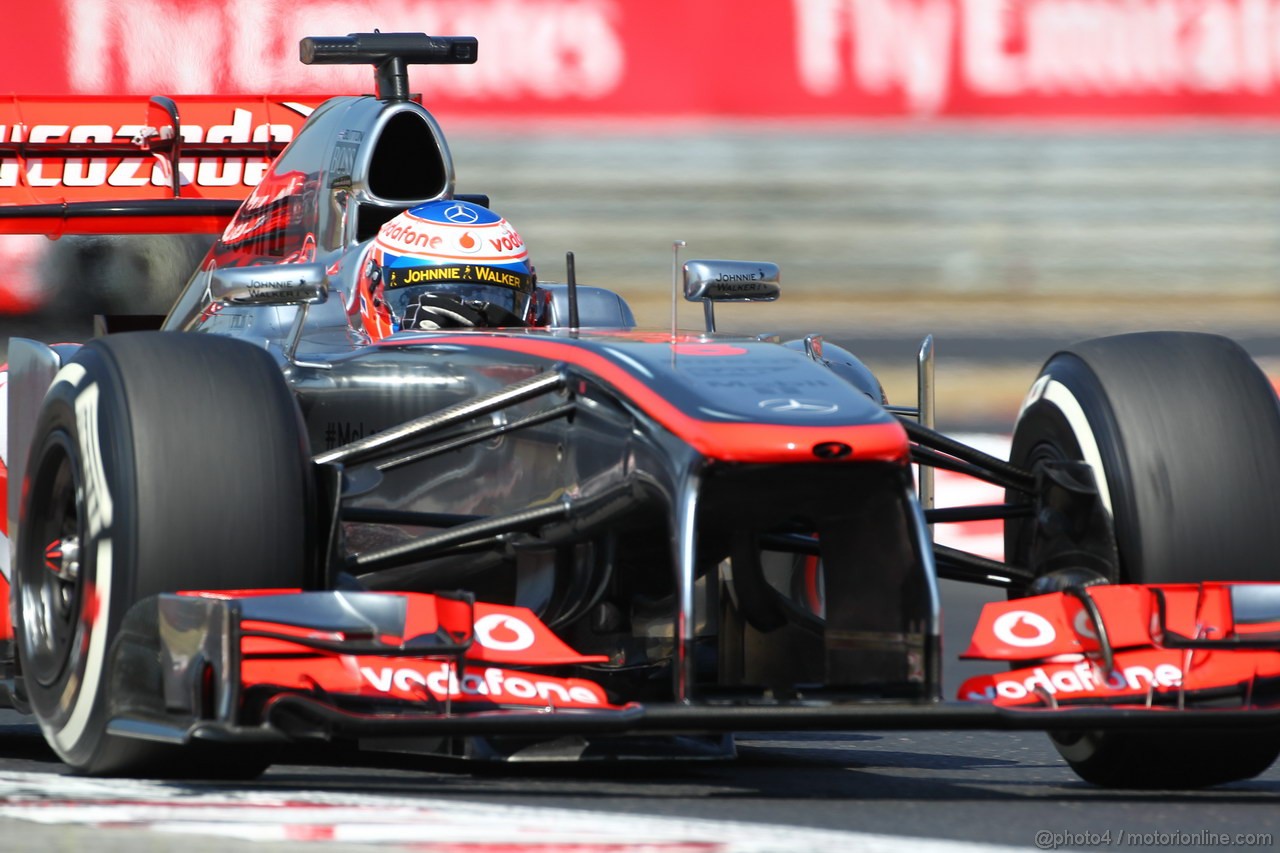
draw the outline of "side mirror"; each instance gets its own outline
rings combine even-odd
[[[703,301],[707,333],[716,331],[714,302],[769,302],[777,300],[780,294],[779,267],[774,263],[730,260],[690,260],[683,265],[684,294],[687,301]]]
[[[690,301],[753,302],[777,300],[780,294],[778,265],[772,263],[730,260],[690,260],[683,265],[684,297]]]
[[[228,267],[214,270],[209,279],[209,292],[212,299],[219,302],[247,305],[279,306],[324,303],[328,297],[328,278],[322,264],[281,264],[270,266]]]

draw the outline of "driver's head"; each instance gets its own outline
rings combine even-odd
[[[535,277],[523,240],[506,220],[489,209],[465,201],[445,200],[426,203],[395,217],[381,227],[369,253],[362,276],[367,294],[365,326],[376,338],[401,329],[429,330],[445,328],[523,326],[529,321]]]

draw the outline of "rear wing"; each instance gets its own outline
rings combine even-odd
[[[6,98],[0,101],[0,233],[44,234],[55,237],[65,234],[215,233],[223,230],[243,200],[262,179],[274,159],[293,138],[324,97],[323,96],[234,96]]]

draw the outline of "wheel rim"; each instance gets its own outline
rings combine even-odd
[[[1041,464],[1062,462],[1083,461],[1082,454],[1065,449],[1059,441],[1046,437],[1035,442],[1022,456],[1019,465],[1032,472]],[[1029,561],[1032,531],[1037,519],[1027,519],[1020,522],[1020,530],[1016,540],[1019,546],[1015,553],[1007,553],[1006,558],[1035,572],[1037,578],[1062,568],[1073,568],[1060,566],[1053,570],[1048,570],[1042,566],[1031,565]],[[1079,568],[1091,572],[1112,582],[1117,582],[1118,578],[1100,570],[1098,566],[1085,559]],[[1021,505],[1033,504],[1035,499],[1032,495],[1021,493],[1011,493],[1010,504]],[[1097,558],[1101,565],[1115,564],[1115,557],[1104,551],[1099,552],[1087,551],[1088,556]],[[1011,597],[1021,597],[1029,592],[1030,585],[1019,590]],[[1117,537],[1113,518],[1109,523],[1112,538]]]
[[[52,433],[33,476],[29,506],[33,521],[29,535],[22,544],[18,569],[20,584],[21,630],[24,654],[24,676],[46,688],[56,684],[74,672],[81,654],[83,632],[81,615],[85,573],[81,561],[83,492],[79,479],[75,447],[65,432]]]

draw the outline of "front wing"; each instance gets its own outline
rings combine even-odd
[[[527,609],[473,601],[469,595],[331,591],[190,592],[147,599],[132,608],[109,665],[110,733],[159,741],[277,741],[385,736],[604,735],[803,729],[1097,729],[1280,728],[1280,583],[1101,587],[987,605],[967,655],[1020,667],[967,681],[958,702],[908,701],[871,697],[836,699],[831,692],[747,701],[636,702],[609,693],[591,674],[608,672],[608,658],[577,654]]]

